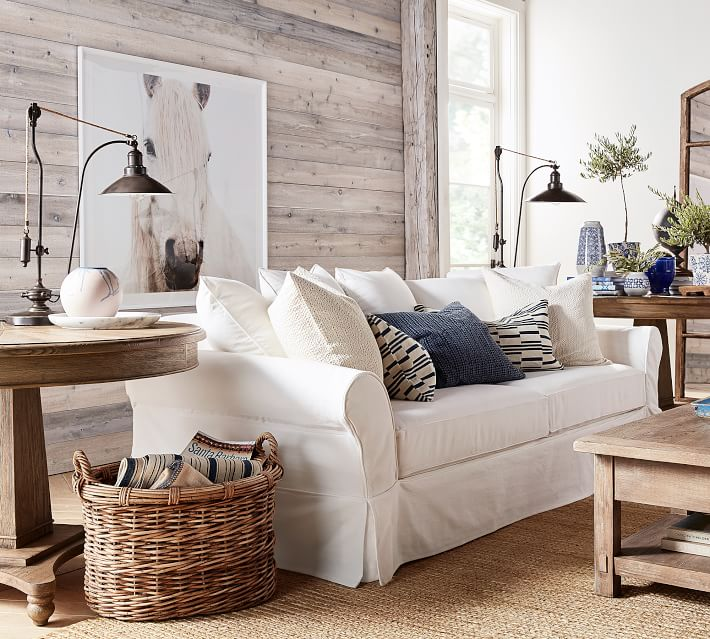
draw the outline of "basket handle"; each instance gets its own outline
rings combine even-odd
[[[264,442],[268,442],[270,451],[268,456],[265,460],[265,464],[267,463],[273,466],[277,471],[279,479],[283,473],[283,466],[280,461],[278,454],[278,444],[274,435],[269,432],[264,432],[256,439],[255,446],[257,452],[263,453],[264,449],[263,446]]]
[[[95,479],[92,473],[91,465],[85,453],[81,450],[76,450],[73,455],[73,464],[75,470],[73,474],[73,489],[78,495],[86,483],[95,483]]]

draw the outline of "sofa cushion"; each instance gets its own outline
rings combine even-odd
[[[408,335],[421,344],[431,356],[436,370],[436,388],[443,388],[464,385],[494,383],[523,378],[525,374],[515,368],[492,338],[485,323],[479,319],[469,310],[456,301],[440,311],[431,313],[407,312],[381,314],[379,317]]]
[[[397,441],[399,478],[542,438],[548,435],[549,421],[546,398],[539,393],[526,389],[524,379],[514,384],[462,386],[437,390],[433,401],[428,403],[392,401]]]
[[[542,286],[551,286],[557,283],[561,263],[558,262],[553,264],[498,268],[494,269],[505,273],[510,277],[532,284],[536,284]],[[483,268],[467,268],[451,270],[447,275],[447,278],[461,278],[482,277]]]
[[[284,283],[289,271],[258,268],[258,280],[260,292],[269,302],[273,302]],[[299,269],[308,273],[319,283],[336,290],[337,292],[344,293],[344,292],[333,276],[325,269],[316,263],[309,271],[300,267],[294,271],[298,273]]]
[[[201,276],[196,301],[196,308],[200,326],[205,329],[210,346],[215,350],[246,354],[285,356],[284,351],[274,331],[268,313],[269,302],[253,288],[242,282],[222,278]]]
[[[383,381],[390,397],[394,399],[428,402],[432,400],[436,386],[436,373],[433,361],[428,352],[413,338],[375,315],[368,315],[367,319],[379,347],[383,366]]]
[[[349,297],[319,284],[314,277],[301,276],[290,272],[268,311],[274,330],[286,353],[291,358],[312,360],[374,373],[379,379],[383,379],[382,361],[377,343],[366,319],[356,302]]]
[[[607,362],[600,349],[594,323],[592,282],[590,274],[582,274],[557,286],[547,287],[529,284],[510,277],[501,271],[485,270],[484,275],[496,313],[501,316],[514,312],[523,306],[544,299],[549,300],[550,333],[555,356],[563,366],[597,365]]]
[[[599,366],[570,367],[560,371],[549,371],[529,372],[525,380],[504,383],[512,389],[537,393],[547,398],[551,432],[581,425],[591,421],[640,408],[646,404],[645,383],[646,378],[642,371],[619,363]]]
[[[481,272],[479,276],[447,278],[431,278],[419,280],[407,280],[407,284],[418,304],[433,309],[440,310],[454,301],[458,301],[470,310],[478,317],[486,322],[496,318],[485,281]]]
[[[412,311],[416,303],[416,300],[400,275],[391,268],[386,268],[380,271],[362,271],[351,269],[335,268],[335,278],[346,294],[355,300],[366,314],[375,314],[405,311]]]
[[[458,301],[471,310],[476,316],[485,321],[498,319],[502,314],[496,315],[484,277],[484,267],[473,269],[460,269],[449,272],[446,278],[430,278],[418,280],[407,280],[407,284],[414,296],[418,304],[439,310],[453,301]],[[556,284],[560,267],[560,263],[549,265],[507,268],[502,270],[510,276],[525,282],[547,286]]]

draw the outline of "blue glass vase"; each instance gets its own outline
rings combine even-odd
[[[669,295],[669,288],[673,281],[675,276],[675,258],[670,256],[658,258],[652,267],[645,271],[650,283],[650,290],[651,294]]]

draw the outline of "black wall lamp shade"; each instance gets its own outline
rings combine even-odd
[[[128,154],[128,163],[124,170],[124,175],[104,189],[100,195],[148,194],[171,194],[170,190],[162,184],[148,175],[145,167],[142,161],[142,153],[134,146]]]
[[[585,201],[580,197],[564,189],[561,181],[559,172],[555,168],[552,173],[546,190],[529,199],[528,202],[557,203],[584,203]]]

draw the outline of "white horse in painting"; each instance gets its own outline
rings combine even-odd
[[[148,98],[144,134],[144,161],[150,175],[169,188],[173,194],[140,198],[134,201],[132,215],[132,260],[126,288],[130,292],[154,292],[187,291],[195,288],[202,273],[242,280],[248,271],[238,242],[210,190],[208,179],[208,167],[211,156],[203,115],[210,95],[210,85],[196,83],[191,86],[175,80],[152,75],[143,75],[143,83]]]

